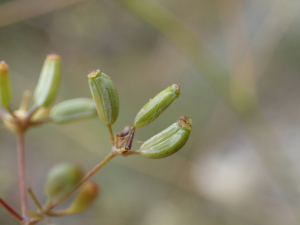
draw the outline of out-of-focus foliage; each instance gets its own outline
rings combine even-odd
[[[139,149],[140,144],[162,130],[182,115],[193,117],[193,131],[188,142],[182,150],[168,158],[157,160],[150,160],[139,156],[121,157],[115,158],[91,179],[101,186],[102,194],[88,210],[78,216],[71,216],[52,221],[61,224],[153,225],[162,224],[249,225],[255,224],[266,225],[299,224],[300,194],[299,142],[300,130],[300,109],[299,105],[300,67],[300,2],[293,0],[256,0],[252,1],[232,0],[156,0],[150,1],[168,10],[191,31],[202,47],[201,56],[186,53],[178,44],[191,52],[195,52],[183,33],[176,33],[176,25],[170,24],[164,27],[164,32],[171,33],[177,42],[172,42],[140,16],[119,2],[130,2],[130,0],[67,0],[51,1],[8,0],[0,2],[0,24],[8,24],[0,28],[0,61],[4,59],[10,67],[10,76],[13,93],[12,107],[19,106],[23,89],[34,90],[45,55],[56,51],[62,56],[63,68],[62,81],[56,102],[76,98],[91,98],[87,76],[90,70],[98,69],[110,75],[119,93],[120,111],[118,121],[113,125],[114,131],[121,131],[125,125],[132,125],[137,111],[160,91],[174,83],[181,85],[182,95],[154,122],[136,132],[133,149]],[[43,186],[47,172],[52,166],[63,161],[71,161],[82,165],[87,172],[110,151],[109,134],[99,118],[60,126],[48,125],[30,130],[26,138],[27,183],[37,194],[38,198],[44,201]],[[16,145],[14,136],[1,129],[0,136],[0,195],[15,208],[20,208],[17,183]],[[4,210],[0,207],[0,223],[9,225],[15,223]],[[220,95],[221,88],[226,90],[227,96]],[[203,69],[196,65],[196,59],[203,64]],[[141,8],[146,0],[139,0]],[[165,25],[163,20],[153,22]],[[215,61],[207,60],[209,54]],[[260,116],[252,113],[257,110]],[[152,11],[154,19],[157,12]]]

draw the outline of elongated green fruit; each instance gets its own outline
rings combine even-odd
[[[158,94],[145,105],[143,106],[136,116],[134,121],[134,125],[136,129],[143,127],[147,125],[153,121],[168,108],[173,101],[177,98],[178,98],[181,93],[179,85],[173,84],[174,85],[170,86],[166,89]]]
[[[103,73],[99,70],[94,70],[96,71],[93,71],[88,74],[90,90],[95,102],[97,111],[99,116],[103,123],[107,125],[111,125],[114,124],[118,117],[119,111],[119,99],[117,91],[115,86],[112,80],[107,75]]]
[[[0,106],[2,106],[7,107],[9,104],[11,100],[11,87],[9,78],[9,74],[8,65],[3,61],[1,61],[0,64]]]
[[[60,81],[61,73],[61,59],[59,55],[55,54],[51,54],[47,56],[42,69],[38,83],[34,92],[34,103],[38,106],[48,107],[55,99],[58,91]]]
[[[74,121],[93,117],[97,115],[95,104],[93,100],[94,99],[83,98],[79,98],[77,99],[73,99],[65,101],[62,102],[56,105],[51,109],[50,116],[52,118],[53,122],[60,124]]]
[[[75,186],[82,178],[84,174],[80,167],[76,165],[69,163],[63,163],[54,167],[49,171],[45,185],[44,189],[45,191],[46,196],[50,199],[51,202],[57,202],[64,198]]]
[[[86,182],[80,190],[75,199],[66,211],[69,214],[74,214],[79,213],[83,211],[91,205],[98,195],[99,191],[98,185],[92,182]]]
[[[148,140],[141,146],[140,150],[140,154],[148,158],[155,159],[163,158],[172,155],[184,146],[188,139],[191,131],[192,120],[186,117],[181,117],[178,122],[175,123],[170,126],[158,134],[154,136]]]

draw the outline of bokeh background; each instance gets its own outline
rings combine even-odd
[[[181,84],[182,94],[157,120],[137,132],[133,148],[138,149],[141,143],[176,121],[179,116],[190,116],[193,120],[193,129],[190,139],[183,149],[171,157],[152,161],[139,156],[117,157],[91,178],[101,186],[101,195],[85,213],[51,220],[56,224],[155,225],[200,225],[265,225],[300,224],[300,200],[300,108],[299,104],[300,68],[300,0],[294,0],[65,0],[1,0],[0,5],[0,60],[5,60],[9,64],[13,93],[12,108],[17,109],[24,90],[34,90],[45,56],[53,52],[60,54],[63,60],[63,75],[56,103],[72,98],[91,97],[86,76],[90,70],[99,68],[111,77],[118,89],[120,100],[120,116],[113,127],[114,131],[121,131],[125,125],[131,125],[138,110],[151,98],[159,92],[174,83]],[[87,172],[110,151],[109,135],[107,129],[98,118],[88,120],[62,125],[47,124],[31,130],[26,134],[26,148],[27,184],[34,190],[41,201],[45,201],[43,186],[47,172],[53,165],[65,161],[78,162]],[[16,138],[6,130],[0,130],[0,197],[5,199],[11,206],[20,211],[19,194],[17,174]],[[0,223],[4,225],[16,224],[4,209],[0,207]],[[30,200],[31,209],[36,208]]]

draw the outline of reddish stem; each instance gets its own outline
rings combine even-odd
[[[135,132],[135,127],[132,127],[132,128],[129,134],[129,137],[126,143],[125,148],[126,150],[130,150],[131,149],[134,136]]]
[[[112,151],[109,155],[98,164],[84,176],[80,182],[74,187],[72,191],[61,200],[58,202],[52,205],[50,209],[52,209],[56,206],[62,202],[67,198],[74,192],[86,181],[101,168],[114,157],[116,156],[114,152]]]
[[[20,190],[21,202],[22,214],[23,218],[26,218],[27,216],[27,202],[26,191],[25,172],[25,161],[24,142],[24,134],[18,134],[18,141],[17,139],[18,147],[18,160],[19,174]]]
[[[17,219],[20,221],[24,220],[23,219],[22,216],[21,216],[7,204],[4,200],[0,198],[0,204],[11,214]]]

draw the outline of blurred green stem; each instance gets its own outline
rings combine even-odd
[[[115,140],[114,134],[112,128],[112,126],[111,125],[107,125],[109,130],[110,136],[110,138],[112,142],[113,144]]]

